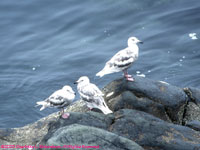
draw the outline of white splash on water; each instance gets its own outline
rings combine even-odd
[[[197,39],[197,34],[195,33],[189,33],[189,37],[193,40],[197,40],[198,38]]]
[[[36,65],[33,65],[36,67],[32,67],[33,72],[34,71],[41,66],[40,65],[40,64]]]
[[[164,81],[159,81],[160,82],[168,85],[170,84]]]
[[[146,76],[145,74],[137,74],[137,76],[143,77],[147,77]]]
[[[184,62],[182,61],[187,57],[185,56],[181,56],[183,57],[179,59],[180,62]],[[179,66],[182,66],[182,64],[179,64]]]
[[[142,77],[146,77],[146,75],[141,73],[141,71],[136,71],[136,75]]]
[[[140,71],[136,71],[137,75],[138,74],[142,73]]]

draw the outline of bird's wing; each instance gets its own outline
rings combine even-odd
[[[103,95],[103,94],[96,85],[92,84],[90,84],[81,89],[80,94],[83,99],[88,102],[95,103],[99,104],[97,103],[99,103],[98,99],[101,98],[104,98],[102,97]]]
[[[111,58],[107,63],[107,65],[109,65],[113,67],[120,68],[121,68],[131,65],[137,58],[136,54],[133,53],[128,50],[128,48],[124,49],[120,51]]]
[[[48,98],[48,100],[52,105],[60,105],[64,104],[67,99],[66,96],[62,90],[59,90],[55,92]]]
[[[91,83],[90,86],[92,90],[93,88],[95,95],[96,96],[104,96],[104,95],[100,89],[94,84]]]

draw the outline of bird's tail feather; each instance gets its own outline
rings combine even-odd
[[[111,66],[106,65],[101,71],[96,74],[96,76],[102,77],[103,76],[107,74],[110,74],[115,72],[119,72],[120,70],[120,69],[113,67],[109,67]]]
[[[36,107],[40,105],[42,105],[42,108],[41,106],[40,111],[44,110],[47,106],[48,108],[48,102],[44,101],[40,101],[35,103],[37,104]]]
[[[101,70],[101,71],[96,74],[96,76],[102,77],[107,74],[112,74],[110,73],[116,72],[111,68],[105,67],[105,68]]]
[[[103,104],[100,108],[103,113],[106,114],[112,113],[112,111],[110,110],[105,102],[103,102]]]
[[[101,71],[96,74],[96,76],[103,77],[104,75],[104,73],[102,69]]]
[[[101,107],[101,111],[105,114],[107,114],[114,113],[107,107]]]

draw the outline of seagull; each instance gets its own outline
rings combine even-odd
[[[85,101],[87,106],[91,110],[93,108],[97,108],[101,110],[104,114],[108,114],[113,112],[108,108],[108,107],[104,100],[103,95],[104,95],[96,85],[91,83],[90,82],[89,78],[87,76],[83,76],[79,78],[74,84],[77,84],[77,88],[80,95],[81,99]]]
[[[61,108],[61,112],[60,113],[62,117],[62,118],[66,119],[71,115],[68,113],[64,113],[64,107],[70,105],[74,99],[75,97],[75,93],[70,86],[67,85],[65,86],[61,89],[56,91],[46,99],[44,101],[40,101],[36,102],[37,105],[36,106],[42,105],[41,109],[40,107],[40,111],[41,111],[48,107],[52,107]]]
[[[99,72],[95,75],[101,77],[107,74],[110,74],[116,72],[123,71],[124,75],[127,81],[134,81],[133,77],[132,76],[128,74],[127,70],[133,63],[134,62],[138,59],[139,49],[137,45],[137,43],[141,43],[142,44],[143,42],[139,40],[135,37],[130,37],[128,40],[128,47],[124,49],[121,50],[117,53],[107,62],[106,63],[105,67]]]

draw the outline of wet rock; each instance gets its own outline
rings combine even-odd
[[[118,99],[119,102],[119,98],[115,98],[118,96],[122,96],[120,95],[125,91],[129,91],[133,93],[137,99],[137,103],[141,105],[145,104],[143,103],[145,102],[141,100],[151,100],[153,107],[149,108],[146,112],[150,113],[162,119],[167,121],[169,116],[171,121],[178,124],[182,124],[182,120],[184,112],[184,108],[187,103],[187,96],[183,90],[182,89],[160,81],[154,81],[146,78],[134,76],[135,80],[134,82],[127,82],[126,80],[122,79],[116,80],[107,85],[103,90],[105,94],[105,98],[108,102],[109,106],[110,106],[114,109],[118,108],[112,104],[114,100],[112,99]],[[128,105],[130,101],[131,100],[128,100]],[[148,105],[147,101],[145,105]],[[126,108],[130,108],[128,107],[123,107]],[[156,114],[159,113],[161,114]]]
[[[49,138],[45,144],[46,145],[52,145],[57,146],[66,145],[70,145],[80,147],[85,147],[90,146],[95,147],[100,149],[117,150],[140,150],[144,149],[134,142],[126,138],[117,135],[112,133],[98,128],[81,125],[77,124],[73,124],[73,125],[66,126],[58,129],[52,136],[50,139]]]
[[[169,123],[166,122],[160,119],[148,114],[144,112],[133,110],[128,109],[124,109],[119,111],[115,113],[115,119],[109,130],[109,131],[119,135],[125,137],[134,141],[144,148],[149,150],[150,149],[169,150],[173,149],[174,150],[193,150],[199,148],[200,148],[200,136],[199,132],[193,130],[187,127],[182,126]]]

